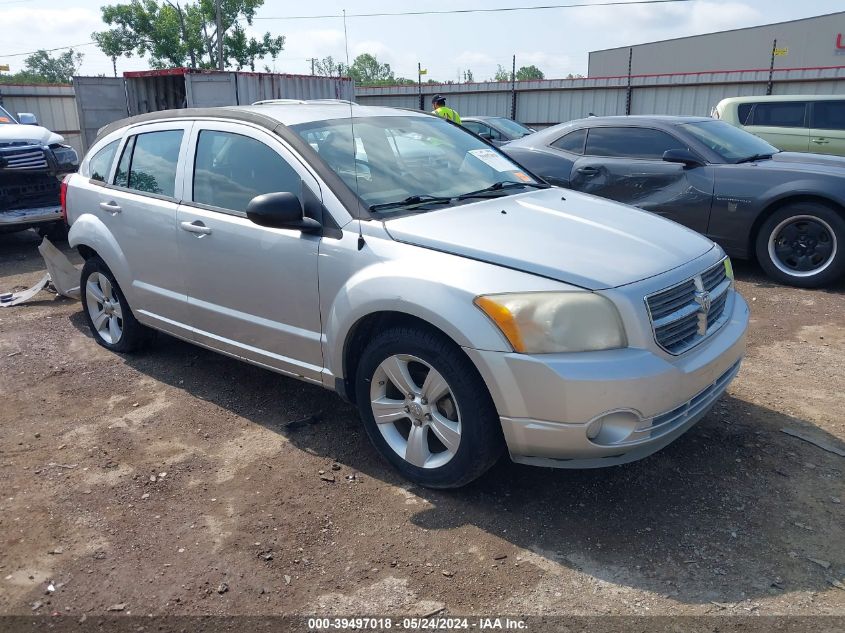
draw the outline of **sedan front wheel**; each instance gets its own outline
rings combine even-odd
[[[834,281],[845,272],[845,219],[831,207],[817,202],[797,202],[783,207],[769,217],[759,231],[756,242],[756,252],[759,262],[769,276],[785,284],[808,288],[824,286]]]

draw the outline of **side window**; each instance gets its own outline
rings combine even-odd
[[[646,128],[624,127],[598,127],[589,129],[587,138],[585,154],[594,156],[625,157],[647,159],[661,159],[665,151],[672,149],[686,149],[687,146],[665,132]]]
[[[114,184],[147,193],[152,193],[172,197],[174,193],[179,152],[183,134],[182,130],[168,130],[138,134],[128,140],[116,172]]]
[[[845,130],[845,101],[818,101],[813,104],[812,128],[830,130]]]
[[[464,121],[463,126],[475,134],[479,134],[483,131],[480,123],[473,121]]]
[[[784,102],[782,103],[760,103],[754,104],[750,125],[761,126],[784,127],[802,128],[806,126],[805,120],[806,102]]]
[[[587,129],[580,129],[569,133],[558,139],[551,144],[552,147],[576,154],[583,154],[587,133]]]
[[[272,192],[291,192],[301,195],[301,178],[291,166],[277,153],[263,143],[252,138],[234,133],[210,130],[201,130],[197,144],[193,180],[193,202],[244,213],[247,205],[255,196]]]
[[[737,112],[739,125],[740,124],[744,126],[751,125],[751,115],[753,111],[754,104],[750,103],[743,103],[739,104]]]
[[[115,140],[102,148],[89,160],[89,176],[92,180],[96,180],[101,182],[105,182],[110,170],[119,142],[119,140]]]

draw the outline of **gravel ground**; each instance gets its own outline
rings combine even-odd
[[[91,340],[78,303],[43,292],[29,304],[0,312],[0,614],[105,614],[110,607],[132,614],[426,614],[554,614],[587,615],[816,614],[845,615],[845,458],[781,432],[789,427],[845,449],[845,282],[827,291],[798,290],[769,283],[755,265],[737,263],[738,286],[752,308],[748,357],[738,378],[707,418],[668,448],[642,462],[598,471],[560,471],[519,466],[504,460],[477,483],[459,491],[437,492],[413,487],[396,475],[370,447],[353,408],[328,392],[162,336],[143,354],[122,357],[105,351]],[[0,290],[26,286],[36,282],[43,269],[34,232],[0,236]]]

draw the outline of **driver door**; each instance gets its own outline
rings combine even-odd
[[[283,191],[295,193],[305,205],[306,214],[319,216],[321,205],[320,188],[315,178],[286,146],[263,130],[244,123],[198,121],[191,134],[186,164],[183,202],[177,211],[177,241],[188,302],[189,319],[197,343],[289,373],[319,381],[322,361],[317,265],[320,237],[293,230],[263,227],[250,222],[245,213],[248,202],[258,194]]]
[[[589,128],[584,154],[575,160],[570,177],[570,188],[607,198],[653,212],[703,233],[707,231],[714,184],[713,170],[709,165],[690,166],[662,161],[662,156],[668,149],[688,149],[687,145],[663,130],[628,126]]]

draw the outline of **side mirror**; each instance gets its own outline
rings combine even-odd
[[[275,192],[257,196],[252,199],[247,206],[246,213],[249,220],[258,225],[267,227],[299,230],[305,233],[311,233],[318,232],[321,228],[321,224],[316,220],[304,216],[302,203],[295,194],[288,192]]]
[[[19,123],[23,125],[38,125],[37,117],[32,113],[18,113],[17,116]]]
[[[492,141],[493,140],[493,136],[491,133],[487,132],[479,132],[478,136],[488,141]]]
[[[671,149],[664,152],[662,159],[666,162],[675,163],[679,163],[689,167],[701,166],[705,163],[700,158],[691,151],[687,149]]]

